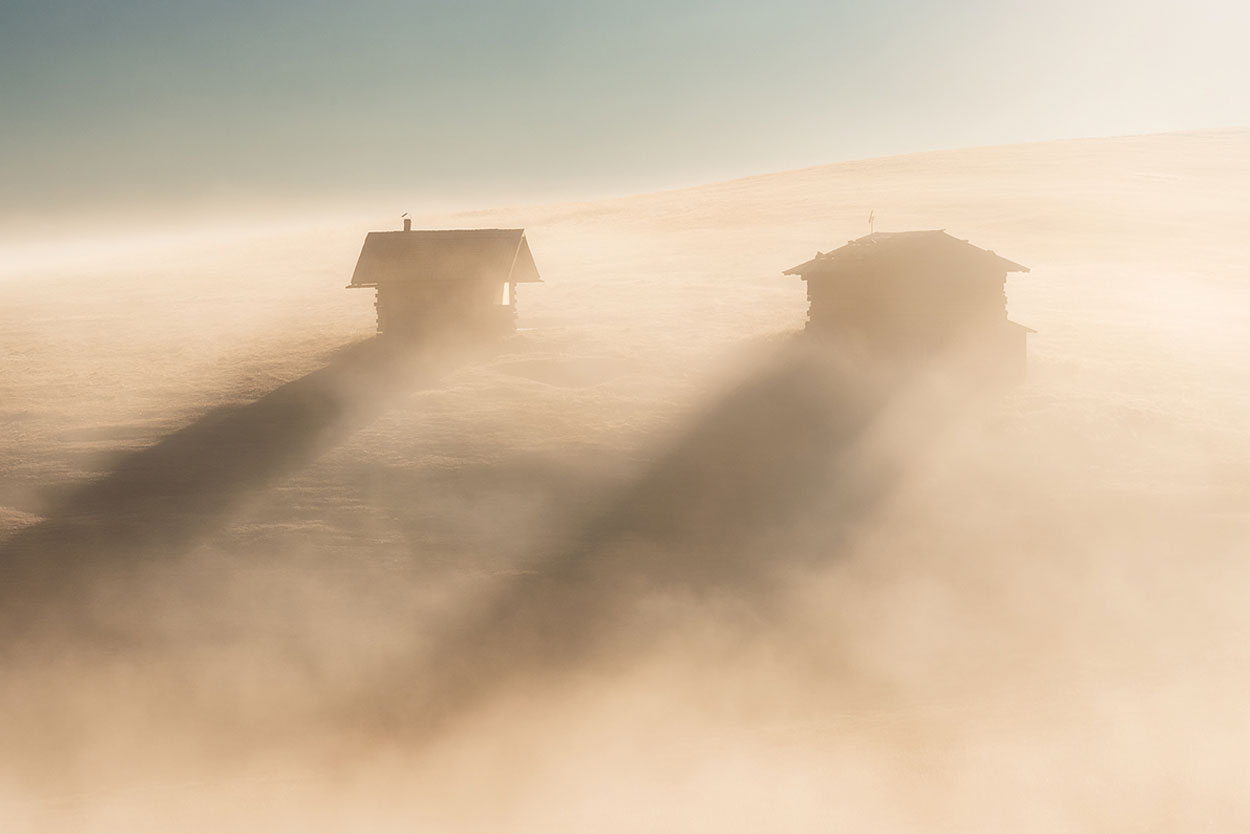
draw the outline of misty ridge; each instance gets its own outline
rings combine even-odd
[[[343,291],[364,232],[396,225],[379,218],[152,248],[17,257],[2,273],[0,492],[0,816],[16,831],[413,830],[857,829],[883,831],[1176,830],[1214,821],[1227,830],[1250,819],[1239,772],[1247,765],[1245,558],[1250,546],[1250,284],[1246,280],[1250,133],[1226,131],[952,151],[838,165],[597,203],[414,218],[419,228],[524,227],[545,283],[521,288],[516,335],[493,346],[392,349],[373,337],[372,299]],[[798,338],[808,306],[801,282],[781,270],[863,233],[866,206],[893,229],[943,228],[1030,265],[1007,283],[1010,315],[1034,328],[1024,383],[974,394],[957,368],[937,367],[901,382]]]

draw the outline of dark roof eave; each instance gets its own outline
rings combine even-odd
[[[839,271],[847,266],[847,262],[830,260],[823,259],[813,259],[783,271],[782,275],[796,275],[803,276],[810,273],[814,274]],[[1032,271],[1027,267],[1004,258],[991,252],[990,254],[996,259],[1006,272],[1013,272],[1028,273]]]

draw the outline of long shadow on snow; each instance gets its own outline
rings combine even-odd
[[[81,609],[94,583],[105,578],[124,581],[130,572],[154,560],[173,556],[213,530],[242,499],[303,465],[328,445],[377,414],[390,394],[417,387],[429,375],[415,354],[374,339],[342,348],[327,365],[248,404],[216,408],[151,446],[123,457],[108,473],[72,491],[44,520],[0,543],[0,616],[9,639],[19,639],[24,628],[39,619],[55,619],[62,629],[90,615]],[[90,628],[90,622],[78,622],[80,628]],[[396,385],[396,380],[408,380],[410,385]]]
[[[329,720],[354,725],[366,734],[422,736],[438,730],[492,695],[584,665],[648,640],[647,628],[630,619],[631,608],[651,595],[728,598],[764,610],[775,600],[780,579],[818,560],[837,557],[846,538],[895,482],[909,460],[936,431],[941,404],[893,435],[886,446],[870,436],[908,387],[898,376],[876,377],[853,370],[835,357],[806,346],[788,350],[706,410],[652,467],[561,549],[512,582],[460,628],[439,641],[431,655],[410,666],[386,671],[336,708]]]

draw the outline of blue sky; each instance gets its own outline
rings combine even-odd
[[[0,5],[0,210],[55,214],[72,206],[147,203],[172,206],[222,199],[333,200],[351,194],[401,194],[465,204],[627,193],[854,158],[936,148],[1250,124],[1250,59],[1242,41],[1250,23],[1244,4],[1230,0],[1020,3],[980,0],[869,2],[649,0],[621,3],[533,0],[527,3],[270,0],[181,3],[150,0],[1,0]]]

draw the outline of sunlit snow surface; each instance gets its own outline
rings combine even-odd
[[[344,289],[365,231],[399,226],[388,214],[200,231],[146,229],[104,240],[21,241],[0,252],[0,547],[7,564],[0,664],[0,831],[971,831],[995,832],[1240,830],[1250,822],[1244,775],[1250,767],[1250,606],[1250,131],[1225,131],[966,150],[850,163],[610,201],[416,218],[415,227],[524,227],[545,283],[519,288],[519,335],[497,349],[371,357],[372,297]],[[863,374],[789,348],[806,315],[803,284],[781,271],[866,232],[870,209],[880,231],[937,227],[1032,268],[1008,280],[1011,318],[1031,327],[1029,381],[999,398],[929,416],[930,398],[865,394]]]

